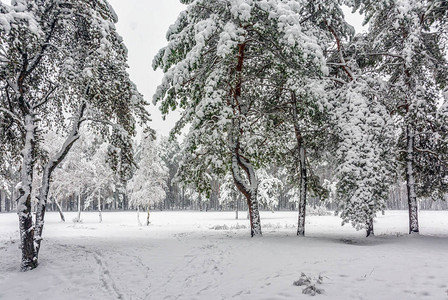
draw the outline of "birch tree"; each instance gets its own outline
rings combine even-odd
[[[136,159],[137,157],[137,169],[134,174],[128,185],[128,190],[131,206],[138,209],[141,207],[145,208],[147,212],[147,218],[146,225],[149,226],[150,212],[150,207],[162,202],[166,196],[166,180],[168,176],[168,169],[164,164],[160,157],[160,151],[153,135],[146,133],[137,149]]]

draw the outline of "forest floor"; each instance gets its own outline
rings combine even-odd
[[[76,213],[66,213],[66,223],[61,222],[57,213],[47,213],[39,267],[35,270],[25,273],[19,272],[20,252],[18,248],[17,214],[0,214],[0,299],[208,299],[310,299],[302,291],[306,286],[293,285],[304,272],[311,280],[311,284],[325,292],[316,299],[448,299],[448,211],[420,211],[421,235],[407,235],[407,216],[405,211],[389,211],[379,216],[375,224],[375,237],[364,238],[364,232],[357,232],[349,224],[341,227],[339,218],[334,216],[310,216],[307,220],[307,237],[301,239],[295,235],[297,212],[261,212],[263,238],[250,238],[244,211],[240,213],[241,220],[234,220],[234,212],[164,212],[152,212],[150,226],[138,226],[136,212],[103,212],[103,223],[98,223],[98,213],[86,212],[82,214],[83,223],[72,223]],[[323,281],[317,284],[319,275]],[[142,223],[146,215],[141,214]]]

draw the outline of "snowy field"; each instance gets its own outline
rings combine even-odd
[[[39,268],[33,271],[22,273],[18,271],[20,257],[16,214],[0,214],[0,299],[310,299],[311,296],[302,294],[304,287],[292,285],[304,273],[315,282],[320,274],[324,282],[315,285],[325,291],[323,295],[316,295],[314,299],[448,299],[448,212],[420,212],[421,236],[407,236],[407,216],[404,212],[387,212],[375,222],[376,237],[364,239],[364,232],[357,232],[349,226],[340,227],[340,219],[333,216],[308,216],[306,238],[298,238],[295,234],[297,214],[292,212],[262,212],[263,237],[250,239],[247,219],[234,220],[234,212],[153,212],[150,227],[138,227],[136,213],[130,212],[103,213],[103,223],[99,224],[97,213],[82,213],[83,224],[73,224],[74,213],[66,213],[67,224],[60,222],[57,213],[48,213]]]

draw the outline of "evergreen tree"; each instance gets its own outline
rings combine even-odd
[[[337,109],[337,127],[340,139],[336,153],[337,166],[335,171],[338,181],[336,187],[336,201],[344,223],[351,222],[356,229],[366,229],[368,237],[373,234],[373,220],[377,212],[386,209],[385,204],[389,194],[389,188],[392,183],[394,162],[390,150],[390,144],[393,140],[393,131],[391,126],[390,117],[385,107],[378,102],[373,94],[367,92],[370,86],[363,86],[362,79],[357,79],[344,86],[340,96],[342,100]]]
[[[321,27],[313,21],[314,13],[305,14],[308,1],[246,1],[183,1],[190,4],[167,33],[169,44],[159,52],[154,61],[154,67],[163,69],[166,74],[154,97],[154,103],[161,102],[161,110],[165,115],[170,109],[183,108],[184,112],[176,130],[191,122],[190,132],[187,137],[179,170],[182,179],[192,182],[201,190],[209,190],[210,182],[205,174],[212,173],[222,176],[230,169],[236,185],[247,199],[250,215],[252,236],[261,234],[257,196],[258,180],[254,168],[275,159],[275,153],[284,148],[284,144],[275,143],[275,137],[280,135],[283,122],[271,114],[266,113],[266,104],[276,99],[284,87],[279,84],[279,73],[284,78],[304,78],[305,70],[314,69],[314,74],[327,72],[323,51],[319,42]],[[299,86],[302,82],[296,81],[292,84]]]
[[[79,129],[84,122],[89,121],[89,127],[98,130],[113,144],[120,146],[130,142],[129,135],[134,134],[136,115],[145,122],[148,116],[144,109],[144,101],[126,72],[126,49],[115,29],[116,15],[106,0],[64,2],[40,0],[13,0],[10,5],[0,2],[0,18],[7,21],[0,23],[1,62],[0,67],[0,109],[2,152],[6,149],[13,149],[10,153],[22,162],[20,179],[18,205],[22,258],[22,270],[32,269],[37,266],[51,175],[56,167],[65,157],[79,137]],[[33,172],[38,158],[45,157],[41,147],[43,135],[46,128],[59,130],[67,133],[65,142],[57,153],[48,156],[42,171],[41,187],[37,193],[38,203],[35,223],[33,222],[31,212],[31,197],[33,190]],[[120,164],[131,164],[121,160],[130,158],[123,150],[121,151]]]
[[[409,211],[409,233],[419,233],[417,197],[429,194],[426,185],[432,189],[447,189],[443,179],[446,175],[446,148],[441,147],[446,126],[446,119],[437,117],[440,91],[446,86],[448,70],[444,50],[441,43],[441,29],[446,22],[443,18],[445,13],[443,1],[420,1],[415,0],[373,1],[355,1],[355,7],[365,14],[370,26],[367,40],[371,50],[364,55],[375,58],[376,62],[376,73],[386,80],[386,92],[381,95],[387,104],[389,111],[394,117],[395,123],[400,132],[398,144],[399,159],[404,163],[402,172],[406,180]],[[438,25],[439,31],[433,31]]]

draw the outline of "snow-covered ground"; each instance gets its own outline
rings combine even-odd
[[[305,287],[292,285],[304,273],[315,281],[320,274],[324,281],[316,285],[326,293],[315,297],[329,299],[448,299],[448,212],[420,212],[421,236],[407,236],[407,212],[387,212],[375,222],[376,237],[366,239],[363,232],[357,232],[350,226],[341,227],[339,218],[332,216],[309,216],[307,222],[307,237],[299,238],[295,235],[297,214],[292,212],[262,212],[263,238],[250,238],[247,219],[234,220],[234,212],[155,212],[151,214],[151,226],[139,227],[134,212],[103,212],[103,223],[99,224],[97,213],[82,213],[83,224],[73,224],[74,213],[66,213],[67,224],[59,221],[57,213],[47,213],[39,269],[24,273],[18,271],[20,256],[18,248],[17,216],[13,214],[0,214],[0,299],[249,299],[309,299],[309,295],[301,294]]]

